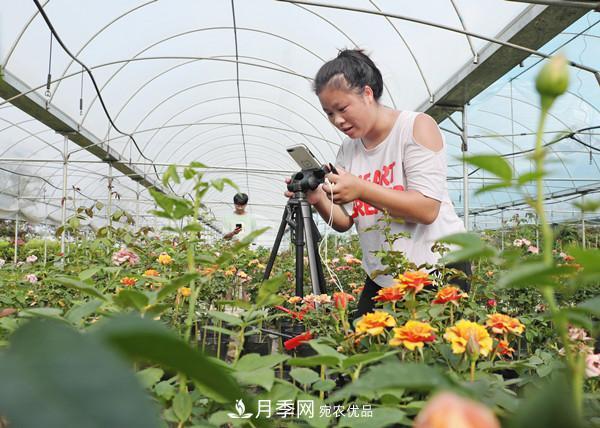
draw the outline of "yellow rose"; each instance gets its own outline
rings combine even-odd
[[[447,328],[443,338],[451,343],[453,353],[457,354],[461,354],[466,351],[471,355],[476,357],[480,354],[486,356],[491,352],[493,341],[485,327],[477,323],[462,319],[457,322],[454,326]]]
[[[172,264],[173,261],[171,256],[165,252],[162,252],[158,257],[158,263],[162,265],[168,265]]]
[[[367,333],[370,335],[375,336],[384,333],[386,327],[392,327],[396,326],[396,321],[391,315],[383,311],[377,311],[365,314],[356,324],[356,333]]]

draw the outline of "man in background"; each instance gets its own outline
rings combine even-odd
[[[233,197],[234,208],[234,212],[223,219],[223,230],[228,232],[223,236],[225,240],[230,240],[235,237],[237,239],[242,239],[256,229],[256,225],[255,220],[252,215],[246,212],[247,205],[249,199],[247,194],[243,193],[238,193]]]

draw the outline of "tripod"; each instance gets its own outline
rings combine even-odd
[[[316,187],[323,182],[325,172],[321,170],[307,170],[295,174],[287,188],[295,193],[286,205],[281,222],[269,259],[263,278],[263,280],[269,279],[286,226],[290,225],[291,239],[295,246],[295,295],[303,298],[304,247],[306,246],[308,257],[310,277],[313,293],[317,295],[325,293],[325,283],[322,265],[318,249],[318,243],[321,237],[311,214],[311,207],[307,201],[305,192]]]

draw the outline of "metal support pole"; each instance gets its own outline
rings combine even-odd
[[[582,248],[585,249],[586,247],[586,234],[585,217],[585,213],[583,209],[581,211],[581,215],[582,235]],[[584,194],[582,194],[581,197],[581,205],[584,206]]]
[[[61,212],[61,223],[62,227],[61,240],[61,252],[64,260],[65,254],[65,239],[66,217],[67,188],[68,159],[69,155],[68,152],[68,139],[66,135],[64,136],[63,157],[63,184],[62,189]]]
[[[469,193],[468,170],[468,166],[465,160],[466,155],[468,150],[468,142],[467,119],[467,105],[464,105],[462,111],[462,142],[461,149],[462,153],[463,171],[463,206],[464,226],[466,231],[469,231]]]
[[[112,218],[112,179],[113,181],[112,174],[112,163],[109,163],[108,170],[108,184],[107,186],[108,190],[107,201],[107,206],[106,210],[108,222],[108,237],[111,238]]]
[[[44,229],[44,266],[46,266],[47,262],[47,252],[48,232],[48,222],[47,224],[48,216],[48,205],[46,202],[46,190],[44,187],[44,202],[45,208]]]
[[[19,201],[17,198],[17,211],[15,215],[15,220],[14,241],[14,256],[13,261],[14,265],[16,265],[18,261],[18,235],[19,213]]]
[[[140,203],[139,205],[140,197],[140,188],[139,181],[136,186],[136,225],[139,230],[140,226],[140,221],[139,223],[140,217]]]
[[[501,250],[504,251],[505,245],[505,239],[504,220],[504,210],[502,210],[501,213]]]

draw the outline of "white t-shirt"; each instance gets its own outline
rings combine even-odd
[[[427,225],[407,222],[403,224],[391,223],[391,233],[409,232],[412,238],[401,238],[395,241],[393,249],[403,251],[407,258],[415,264],[434,263],[440,258],[439,254],[431,252],[431,248],[435,241],[444,236],[464,231],[463,223],[456,214],[448,194],[447,181],[447,168],[445,142],[441,151],[435,152],[416,143],[413,137],[413,124],[419,112],[401,111],[389,135],[382,142],[372,149],[366,149],[360,139],[346,139],[341,146],[335,163],[357,177],[400,191],[415,190],[426,196],[441,202],[438,218],[431,224]],[[346,206],[347,212],[352,216],[358,232],[363,254],[363,266],[369,277],[374,270],[384,269],[380,259],[375,256],[374,252],[390,249],[381,230],[364,231],[368,228],[374,226],[383,215],[379,210],[360,200],[356,200]],[[380,275],[373,279],[379,286],[386,287],[393,285],[393,278],[389,275]]]
[[[241,240],[251,232],[256,230],[256,224],[255,220],[253,216],[246,212],[246,213],[241,215],[234,213],[224,216],[223,223],[223,231],[225,234],[231,232],[235,229],[237,224],[241,224],[242,228],[240,232],[232,237],[235,239]]]

